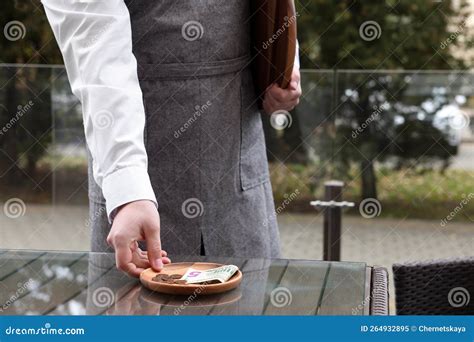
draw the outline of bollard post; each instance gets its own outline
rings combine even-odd
[[[332,206],[324,208],[324,229],[323,234],[324,244],[323,259],[331,261],[340,261],[341,215],[341,207]],[[343,182],[337,181],[329,181],[325,183],[325,201],[332,201],[339,202],[342,197],[342,192]]]
[[[343,207],[353,207],[355,203],[342,201],[342,191],[344,184],[342,181],[333,180],[325,182],[325,197],[324,201],[312,201],[311,204],[315,207],[322,207],[324,215],[323,232],[323,260],[330,261],[340,261],[341,257],[341,232],[342,210]]]

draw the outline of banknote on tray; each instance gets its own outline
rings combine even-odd
[[[218,282],[223,283],[230,279],[237,271],[238,267],[234,265],[225,265],[223,266],[206,270],[199,270],[191,268],[188,269],[181,279],[181,280],[185,280],[187,284],[192,284],[207,283]]]

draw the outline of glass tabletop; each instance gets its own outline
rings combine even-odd
[[[297,260],[285,260],[249,259],[214,257],[174,257],[172,262],[187,261],[204,261],[237,265],[243,273],[242,282],[238,288],[222,294],[206,295],[175,296],[156,293],[144,288],[137,279],[132,279],[116,269],[114,255],[102,253],[7,250],[0,250],[0,315],[191,315],[368,315],[370,278],[366,263],[332,262]]]

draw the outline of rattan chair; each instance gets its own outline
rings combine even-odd
[[[400,264],[393,265],[394,280],[395,285],[397,315],[474,315],[474,257],[460,259],[438,260]]]
[[[374,266],[372,270],[372,276],[371,297],[372,297],[370,309],[370,315],[389,315],[389,302],[388,279],[388,272],[386,268],[382,267]]]

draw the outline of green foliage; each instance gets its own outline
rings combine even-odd
[[[18,21],[22,23],[25,29],[23,38],[14,41],[6,39],[5,34],[0,37],[0,63],[57,64],[62,63],[61,55],[46,17],[41,2],[34,0],[30,1],[24,0],[10,0],[2,2],[0,14],[0,21],[3,29],[6,24],[12,21]]]
[[[283,141],[290,146],[285,149],[290,151],[302,145],[309,146],[308,154],[314,153],[317,161],[323,161],[316,172],[322,177],[350,179],[349,171],[354,164],[358,165],[357,181],[361,183],[361,197],[377,197],[377,174],[374,166],[375,162],[390,160],[392,167],[417,167],[422,163],[428,168],[441,161],[446,168],[451,156],[457,154],[456,146],[450,145],[448,133],[433,127],[433,119],[436,111],[453,102],[460,89],[468,89],[467,100],[474,92],[468,83],[463,83],[464,75],[453,73],[438,77],[427,74],[418,75],[418,70],[455,69],[467,69],[474,61],[464,60],[462,52],[472,48],[473,37],[464,26],[469,13],[466,1],[389,0],[385,1],[367,0],[297,0],[298,26],[302,67],[313,69],[335,69],[333,75],[308,73],[303,75],[303,100],[294,117],[300,125],[284,131]],[[426,111],[425,104],[436,104],[437,110]],[[271,141],[269,147],[272,155],[278,155]],[[396,71],[417,70],[410,74]],[[301,138],[293,133],[300,128]],[[357,69],[352,72],[345,72],[340,69]],[[363,127],[354,137],[354,131]],[[287,139],[295,135],[300,139]]]
[[[466,50],[472,47],[473,38],[463,26],[469,13],[466,0],[461,0],[459,7],[454,8],[454,1],[400,0],[383,1],[373,0],[341,0],[337,1],[323,0],[298,0],[297,9],[300,14],[298,24],[299,38],[301,46],[302,64],[305,68],[374,69],[462,69],[467,66],[465,61],[452,55],[453,49]],[[366,21],[375,21],[380,27],[380,38],[368,41],[361,39],[359,29]],[[444,49],[441,45],[452,35],[457,36]]]
[[[28,181],[35,178],[37,161],[45,154],[52,139],[52,108],[51,101],[52,73],[50,69],[46,68],[18,67],[4,66],[0,69],[0,77],[2,88],[0,95],[0,129],[8,128],[0,137],[0,148],[3,152],[0,157],[0,169],[3,176],[8,180],[18,182],[22,179]],[[0,22],[4,31],[13,24],[14,28],[8,34],[2,34],[0,40],[0,63],[40,64],[61,63],[60,54],[40,2],[34,1],[13,0],[2,3],[2,9],[0,13]],[[33,104],[26,111],[25,106],[29,103]],[[18,111],[24,111],[23,115],[17,115]]]
[[[377,168],[376,173],[378,184],[379,199],[382,206],[381,217],[406,218],[413,218],[437,220],[443,219],[466,199],[470,200],[452,220],[457,221],[464,221],[469,222],[474,220],[474,208],[470,194],[474,193],[474,178],[471,171],[447,170],[444,174],[431,170],[418,171],[414,169],[395,170],[386,168]],[[300,195],[290,204],[290,210],[299,211],[315,212],[309,204],[313,199],[324,199],[324,187],[321,179],[315,179],[314,175],[319,173],[321,165],[316,163],[306,166],[295,164],[284,166],[276,164],[271,164],[270,168],[275,201],[277,207],[291,193],[298,189]],[[344,200],[359,202],[361,197],[360,187],[357,178],[360,170],[352,166],[348,171],[351,181],[347,181],[344,191]],[[357,206],[347,214],[360,215]]]

